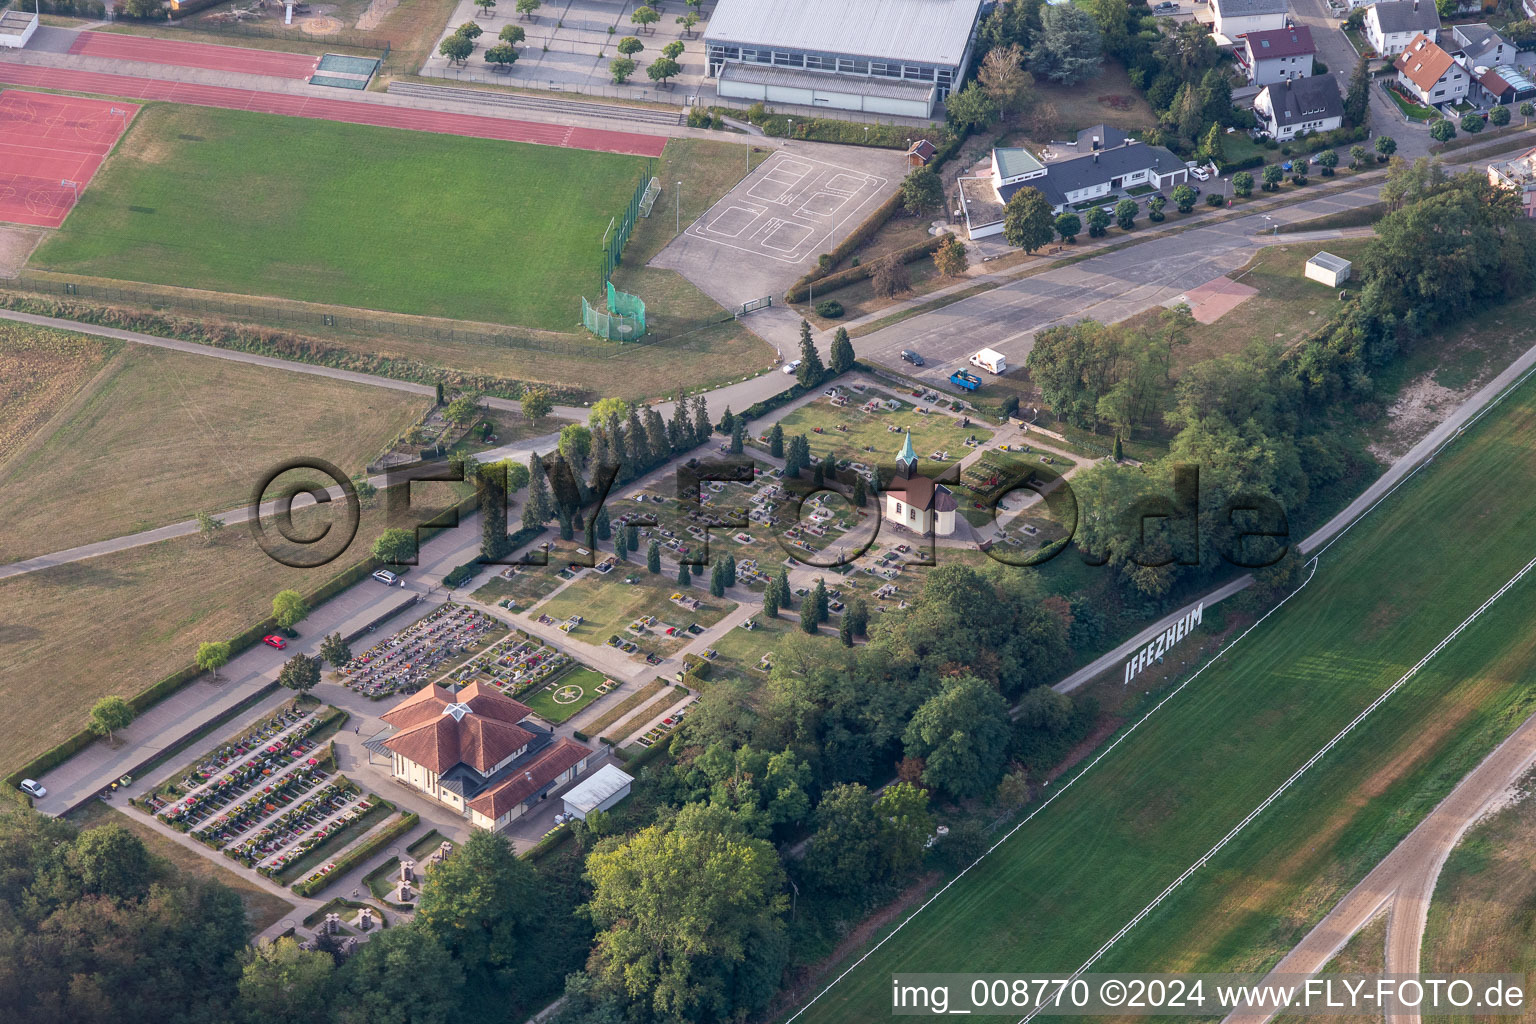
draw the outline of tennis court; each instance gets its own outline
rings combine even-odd
[[[357,90],[364,89],[380,63],[379,59],[328,53],[323,56],[319,63],[315,74],[310,77],[309,84]]]
[[[0,94],[0,221],[49,227],[60,227],[78,197],[140,107],[132,104],[12,90]]]

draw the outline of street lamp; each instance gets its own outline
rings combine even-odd
[[[680,195],[681,181],[675,183],[674,197],[675,201],[675,235],[680,233]]]

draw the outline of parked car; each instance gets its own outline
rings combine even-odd
[[[286,640],[276,635],[267,635],[262,638],[263,643],[276,649],[281,650],[286,647]]]
[[[785,364],[781,371],[787,375],[792,375],[796,373],[801,362],[800,358]]]
[[[920,367],[925,365],[924,359],[916,352],[909,350],[903,350],[900,355],[902,360],[915,366]]]
[[[36,781],[31,779],[23,779],[19,786],[21,791],[35,798],[42,798],[46,796],[47,792],[46,788]]]
[[[381,569],[372,574],[373,578],[387,585],[391,585],[395,583],[398,578],[396,574],[390,571]]]
[[[1209,180],[1210,176],[1210,172],[1204,167],[1198,166],[1191,169],[1191,174],[1196,178],[1201,181]]]
[[[1178,4],[1166,0],[1155,5],[1152,9],[1155,13],[1170,12],[1176,11],[1180,8]]]

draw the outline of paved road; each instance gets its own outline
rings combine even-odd
[[[1536,762],[1536,716],[1532,716],[1469,773],[1440,804],[1275,966],[1271,975],[1318,973],[1358,931],[1385,909],[1389,911],[1385,971],[1390,974],[1414,974],[1420,971],[1422,939],[1434,887],[1446,859],[1468,828]],[[1230,1014],[1223,1024],[1265,1024],[1273,1013]],[[1389,1024],[1419,1024],[1417,1010],[1405,1009],[1388,1013]]]
[[[1299,542],[1298,549],[1304,555],[1319,555],[1394,490],[1420,469],[1432,462],[1435,455],[1494,404],[1513,385],[1536,371],[1536,346],[1522,354],[1434,428],[1364,491],[1316,531]],[[1054,685],[1060,692],[1071,692],[1107,671],[1119,671],[1125,660],[1201,603],[1209,607],[1246,589],[1252,582],[1252,576],[1245,574],[1226,583],[1155,622],[1131,638]]]

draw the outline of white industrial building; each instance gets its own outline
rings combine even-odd
[[[633,781],[632,777],[612,764],[608,764],[594,772],[585,780],[565,793],[562,798],[565,813],[585,821],[588,815],[595,811],[607,811],[629,795]]]
[[[1218,36],[1218,43],[1236,44],[1249,33],[1281,30],[1287,27],[1289,13],[1288,0],[1211,0],[1214,33]]]
[[[709,73],[721,98],[923,118],[928,118],[963,76],[972,54],[983,0],[777,0],[720,0],[704,31]]]
[[[1337,287],[1350,278],[1352,266],[1351,261],[1322,250],[1307,261],[1304,270],[1304,277],[1331,287]]]
[[[35,12],[30,14],[21,11],[9,10],[0,15],[0,47],[13,48],[24,48],[38,28],[39,14]]]

